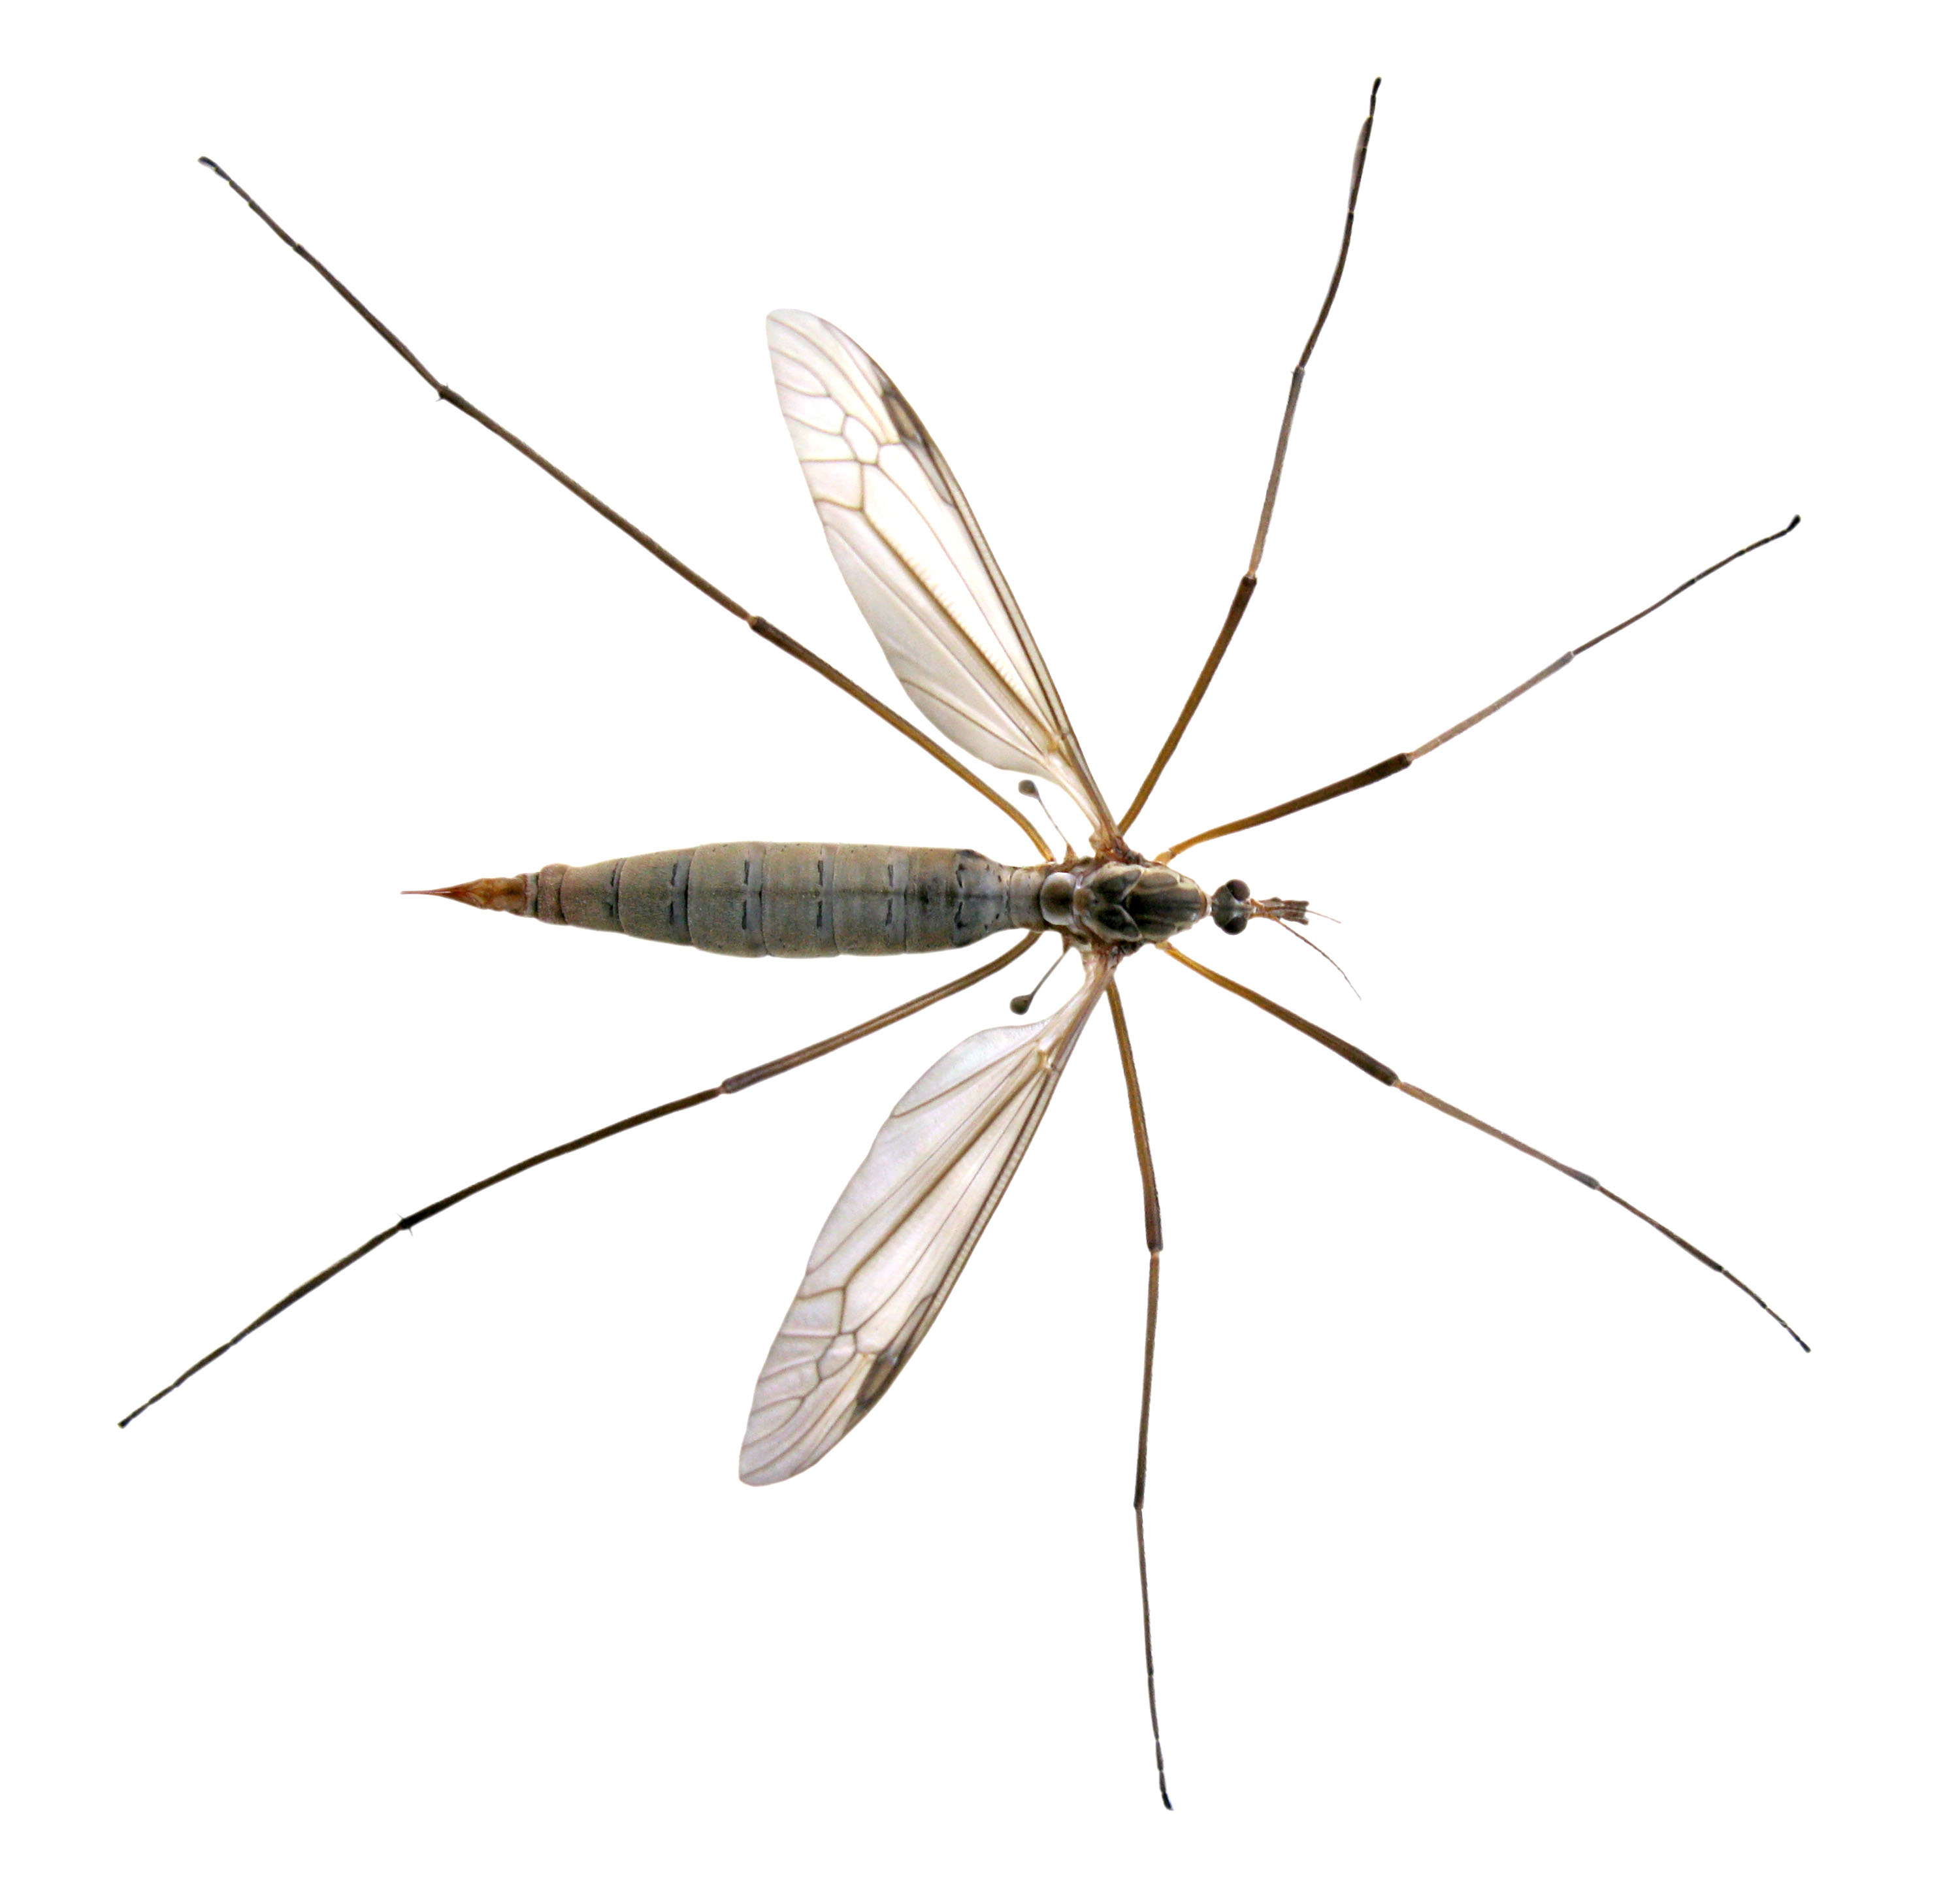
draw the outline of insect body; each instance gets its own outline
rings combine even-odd
[[[1143,1522],[1161,1223],[1141,1092],[1116,982],[1127,957],[1154,948],[1332,1052],[1360,1073],[1529,1156],[1628,1210],[1780,1318],[1719,1262],[1589,1175],[1405,1080],[1373,1056],[1184,953],[1173,942],[1208,916],[1229,936],[1259,919],[1291,927],[1309,918],[1303,901],[1258,898],[1236,879],[1210,895],[1169,861],[1188,849],[1370,787],[1408,768],[1657,606],[1604,631],[1428,742],[1279,804],[1202,831],[1147,859],[1126,838],[1204,695],[1255,589],[1302,373],[1332,306],[1345,263],[1372,122],[1372,98],[1351,171],[1346,225],[1332,283],[1294,374],[1252,553],[1211,653],[1144,781],[1119,819],[1099,788],[1045,663],[947,460],[887,374],[842,330],[806,313],[772,316],[768,332],[780,404],[826,538],[845,580],[912,702],[941,735],[980,764],[1039,777],[1065,795],[1086,832],[1086,844],[1058,863],[1027,819],[937,742],[724,593],[435,377],[355,298],[247,196],[250,208],[315,269],[440,396],[499,436],[757,634],[819,673],[956,773],[1020,825],[1044,859],[1020,867],[950,848],[747,841],[699,846],[431,889],[469,905],[742,956],[930,953],[1019,933],[1019,942],[985,965],[847,1031],[525,1159],[402,1218],[306,1282],[163,1390],[167,1394],[249,1334],[392,1237],[519,1173],[638,1125],[733,1094],[852,1043],[997,973],[1045,934],[1059,938],[1081,974],[1077,988],[1045,1019],[984,1029],[939,1058],[899,1099],[824,1225],[759,1377],[740,1462],[745,1481],[769,1484],[812,1467],[880,1401],[936,1319],[1013,1175],[1089,1021],[1107,1000],[1124,1070],[1142,1187],[1147,1289],[1141,1413],[1134,1500],[1153,1735],[1157,1720]]]
[[[1112,860],[1007,867],[970,850],[747,841],[644,854],[576,868],[555,863],[532,875],[478,881],[432,892],[476,907],[733,956],[797,957],[916,953],[963,947],[1006,929],[1056,932],[1080,946],[1160,943],[1199,923],[1211,907],[1199,886],[1174,868]],[[1230,894],[1221,889],[1223,915],[1237,911]]]

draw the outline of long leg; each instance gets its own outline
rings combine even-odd
[[[1120,996],[1112,983],[1109,996],[1127,1090],[1142,1184],[1145,1232],[1149,1262],[1139,1427],[1133,1502],[1141,1597],[1143,1633],[1147,1696],[1160,1796],[1167,1811],[1172,1805],[1167,1790],[1156,1693],[1144,1529],[1144,1506],[1155,1337],[1159,1302],[1160,1267],[1163,1243],[1160,1207],[1144,1114],[1130,1038]]]
[[[1214,827],[1180,841],[1157,857],[1160,863],[1201,843],[1266,823],[1388,778],[1472,728],[1562,669],[1574,659],[1656,611],[1694,584],[1755,550],[1788,535],[1801,521],[1798,514],[1787,526],[1748,544],[1685,580],[1650,605],[1564,654],[1497,700],[1414,749],[1388,758],[1375,765],[1302,796],[1241,819]]]
[[[555,1159],[644,1124],[742,1090],[796,1068],[870,1035],[993,976],[1031,949],[1040,936],[1032,933],[988,965],[838,1034],[775,1060],[732,1076],[712,1087],[660,1105],[527,1157],[402,1217],[296,1287],[117,1423],[124,1426],[256,1331],[383,1243],[498,1184]]]
[[[207,157],[199,161],[225,182],[260,220],[336,291],[437,395],[517,450],[673,572],[745,624],[749,629],[832,683],[914,742],[998,807],[1029,835],[1045,861],[1053,857],[1039,832],[1023,814],[917,727],[769,622],[746,609],[455,390],[438,381],[421,361],[334,274],[293,238],[220,166]]]
[[[1239,582],[1221,629],[1181,711],[1118,826],[1125,833],[1141,811],[1207,692],[1252,598],[1275,503],[1305,368],[1325,323],[1342,278],[1353,234],[1355,210],[1370,137],[1375,99],[1380,82],[1378,78],[1371,90],[1368,113],[1360,131],[1354,157],[1343,234],[1335,268],[1317,319],[1291,375],[1278,437],[1247,569]]]
[[[1604,1197],[1650,1227],[1738,1289],[1768,1314],[1806,1353],[1811,1350],[1793,1327],[1751,1286],[1700,1248],[1589,1175],[1405,1080],[1372,1056],[1267,998],[1166,945],[1161,949],[1214,984],[1252,1003],[1329,1049],[1370,1076],[1542,1163]]]

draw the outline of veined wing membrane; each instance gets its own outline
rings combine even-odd
[[[1075,1043],[1113,976],[1112,962],[1095,959],[1077,994],[1045,1021],[983,1030],[941,1057],[900,1099],[822,1227],[800,1287],[759,1375],[740,1461],[744,1483],[777,1483],[809,1467],[837,1443],[886,1391],[935,1320],[1033,1137]]]
[[[1115,838],[1115,822],[1093,779],[1039,650],[951,469],[908,402],[876,362],[845,333],[819,318],[800,311],[779,311],[768,318],[768,334],[780,404],[813,501],[845,579],[909,698],[939,730],[982,762],[1041,775],[1064,789],[1088,818],[1098,843]]]

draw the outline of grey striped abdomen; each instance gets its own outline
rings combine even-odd
[[[743,956],[817,956],[933,952],[962,946],[1011,925],[1041,926],[1036,905],[1039,870],[1007,868],[972,851],[826,844],[741,842],[638,855],[584,867],[549,866],[530,878],[526,909],[537,918]]]

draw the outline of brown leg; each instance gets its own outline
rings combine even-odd
[[[1171,1808],[1166,1778],[1156,1693],[1144,1528],[1144,1506],[1155,1337],[1158,1309],[1162,1235],[1160,1207],[1144,1110],[1132,1050],[1120,997],[1112,983],[1109,992],[1111,1015],[1116,1033],[1128,1093],[1143,1190],[1145,1235],[1149,1260],[1140,1418],[1133,1502],[1141,1598],[1146,1681],[1160,1793],[1166,1809]]]
[[[1291,376],[1281,428],[1247,569],[1239,581],[1220,633],[1181,711],[1118,826],[1125,833],[1141,810],[1208,688],[1255,589],[1305,369],[1328,318],[1343,275],[1353,234],[1355,210],[1370,136],[1375,99],[1380,82],[1378,78],[1371,91],[1368,113],[1358,136],[1353,161],[1343,234],[1335,265],[1319,313]]]
[[[1806,1353],[1811,1349],[1786,1320],[1747,1283],[1694,1245],[1588,1175],[1406,1081],[1369,1054],[1276,1003],[1166,945],[1161,949],[1215,984],[1248,1001],[1319,1043],[1372,1077],[1538,1161],[1597,1193],[1647,1225],[1741,1291],[1771,1316]]]
[[[1761,546],[1785,536],[1800,523],[1800,514],[1783,529],[1754,541],[1682,583],[1652,604],[1564,654],[1497,700],[1414,749],[1385,759],[1372,767],[1304,795],[1241,819],[1214,827],[1180,841],[1156,857],[1160,863],[1201,843],[1267,823],[1388,778],[1472,728],[1562,669],[1574,659],[1644,618],[1706,577]]]
[[[658,1105],[526,1158],[402,1217],[295,1288],[117,1423],[124,1426],[255,1331],[383,1243],[486,1190],[533,1169],[635,1127],[743,1089],[805,1064],[876,1032],[991,977],[1030,949],[1041,936],[1032,932],[1010,950],[985,966],[853,1027],[781,1057],[730,1076],[715,1086]]]
[[[331,287],[443,401],[463,412],[530,461],[676,574],[746,625],[749,629],[832,683],[928,753],[1003,812],[1029,836],[1044,860],[1053,858],[1039,832],[1022,813],[917,727],[772,624],[746,609],[455,390],[438,381],[418,358],[321,262],[295,240],[214,161],[200,159],[238,195],[256,216]]]

